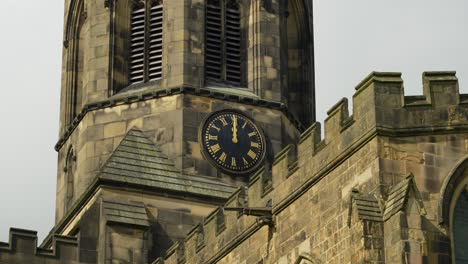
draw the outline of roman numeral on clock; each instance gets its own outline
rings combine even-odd
[[[221,123],[222,121],[223,126],[227,126],[228,124],[225,118],[223,117],[224,118],[220,118]]]
[[[216,144],[210,147],[210,148],[213,153],[217,153],[220,149],[220,148],[219,144]]]
[[[257,154],[251,150],[249,150],[249,152],[247,154],[250,158],[255,159],[257,156]]]
[[[219,158],[220,161],[224,163],[226,159],[227,156],[226,153],[222,152]]]

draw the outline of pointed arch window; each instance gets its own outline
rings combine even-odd
[[[84,103],[83,100],[86,91],[88,79],[87,76],[88,68],[89,46],[89,29],[90,25],[87,16],[86,8],[83,1],[79,1],[73,8],[73,15],[69,15],[64,43],[67,52],[66,75],[66,90],[64,94],[65,102],[63,111],[64,113],[64,125],[67,126],[71,124],[81,111]]]
[[[130,21],[130,40],[129,63],[129,84],[135,84],[162,79],[162,49],[163,27],[163,2],[160,0],[156,1],[152,0],[150,1],[138,1],[134,3],[131,14]]]
[[[241,53],[242,43],[241,20],[241,11],[239,3],[234,0],[225,1],[221,0],[208,0],[206,7],[205,32],[205,79],[207,83],[223,83],[234,86],[240,86],[243,80],[242,71]]]

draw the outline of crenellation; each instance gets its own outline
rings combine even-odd
[[[330,108],[327,112],[327,117],[325,120],[325,126],[324,124],[325,132],[325,142],[328,142],[337,137],[342,131],[350,122],[352,120],[349,115],[348,106],[348,99],[343,97],[340,101]]]
[[[9,237],[9,243],[1,242],[0,245],[0,263],[29,263],[33,264],[46,263],[65,263],[62,261],[67,261],[67,263],[78,263],[78,238],[68,236],[54,235],[52,239],[52,243],[50,248],[41,248],[37,246],[38,239],[36,231],[14,228],[10,228]]]
[[[43,244],[43,248],[37,248],[37,232],[17,229],[10,230],[10,243],[0,243],[0,263],[143,263],[166,264],[237,263],[241,264],[330,263],[442,263],[449,262],[452,230],[450,226],[453,194],[465,191],[467,166],[468,154],[468,95],[459,94],[458,80],[454,72],[425,72],[422,76],[423,95],[405,96],[401,73],[373,72],[357,85],[352,100],[352,114],[346,97],[331,107],[323,124],[315,123],[315,94],[313,66],[312,1],[229,1],[182,0],[164,1],[163,9],[151,5],[157,1],[144,0],[147,9],[133,9],[132,0],[66,0],[61,102],[60,138],[55,147],[58,152],[56,225]],[[242,111],[259,125],[265,136],[267,149],[264,162],[255,173],[228,175],[210,164],[201,150],[199,128],[211,112],[228,109]],[[449,180],[454,166],[460,166],[455,179]],[[216,139],[222,146],[226,139],[224,134]],[[233,144],[236,124],[231,118]],[[237,168],[236,155],[231,165]]]
[[[424,72],[422,77],[423,83],[423,90],[426,101],[434,107],[445,107],[449,105],[458,105],[460,101],[458,95],[459,93],[458,80],[456,76],[456,72],[452,71],[438,71],[436,72]]]
[[[265,173],[266,173],[264,168],[261,168],[251,177],[249,181],[249,185],[247,189],[248,204],[251,206],[256,205],[256,201],[260,200],[263,193],[264,186],[263,183],[262,178]]]
[[[423,259],[428,256],[447,257],[445,251],[438,253],[427,250],[419,231],[437,218],[433,216],[436,205],[429,199],[434,199],[425,186],[420,195],[415,185],[428,184],[429,175],[422,176],[419,171],[414,171],[415,165],[422,166],[428,165],[443,167],[448,161],[439,161],[441,152],[452,151],[450,155],[464,155],[457,138],[453,136],[450,146],[443,146],[441,150],[430,148],[429,143],[417,143],[418,151],[428,154],[423,155],[413,151],[415,138],[405,137],[399,141],[399,133],[406,135],[402,128],[409,129],[422,124],[416,120],[395,119],[391,126],[383,127],[387,119],[382,119],[386,114],[393,118],[396,114],[409,117],[433,113],[436,106],[410,106],[404,103],[420,101],[422,97],[402,97],[404,92],[400,75],[395,73],[386,74],[375,73],[361,85],[354,97],[354,114],[349,116],[346,100],[340,101],[329,113],[325,126],[325,140],[321,140],[320,124],[316,123],[303,133],[297,145],[288,145],[277,154],[272,163],[271,175],[272,189],[264,193],[265,182],[262,178],[269,172],[266,168],[257,171],[251,178],[247,190],[247,203],[242,202],[242,188],[238,190],[227,199],[225,207],[272,207],[274,226],[277,233],[268,242],[283,249],[261,257],[268,263],[275,263],[273,259],[291,259],[292,255],[288,253],[303,244],[308,246],[304,249],[307,254],[312,253],[320,259],[329,263],[344,261],[369,261],[374,262],[397,261],[411,253],[413,258]],[[207,217],[204,224],[193,228],[185,241],[185,254],[187,263],[214,262],[222,259],[241,262],[238,256],[225,250],[243,240],[263,233],[259,231],[253,235],[252,230],[260,230],[266,224],[258,218],[218,208]],[[395,216],[383,218],[384,203],[394,199],[394,195],[387,198],[391,191],[405,184],[403,173],[414,172],[415,176],[409,179],[408,190],[410,198],[405,198],[411,205],[395,209]],[[393,236],[391,242],[385,235],[393,225],[398,225],[403,235]],[[451,130],[449,115],[438,117],[439,124],[446,124],[445,129]],[[463,116],[468,108],[460,102],[454,110]],[[398,175],[388,175],[392,165],[401,167]],[[356,194],[354,198],[350,195],[352,188],[358,188],[367,194]],[[419,213],[402,214],[400,210],[411,210],[418,207]],[[422,247],[420,251],[407,250],[405,245]],[[441,236],[434,227],[427,236]],[[460,116],[458,125],[466,125],[468,121]],[[245,255],[244,260],[251,261],[259,256]],[[362,242],[353,246],[350,240],[358,240]],[[454,89],[454,80],[449,78],[452,86],[445,89]],[[173,264],[177,257],[165,259]],[[386,138],[390,130],[395,137]],[[464,99],[465,95],[450,94]],[[438,140],[448,140],[441,135]],[[381,139],[375,139],[382,133]],[[429,154],[435,157],[429,160]],[[309,208],[310,212],[302,209]],[[407,163],[401,166],[402,161]]]
[[[173,246],[166,251],[166,255],[164,258],[164,264],[178,264],[185,263],[185,247],[183,242],[177,242],[173,243]]]
[[[295,160],[294,155],[295,149],[296,149],[294,145],[291,144],[287,146],[275,156],[272,168],[272,174],[274,178],[273,184],[273,188],[275,188],[278,186],[275,184],[283,182],[289,175],[289,167]]]

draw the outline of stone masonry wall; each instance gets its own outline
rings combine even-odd
[[[320,263],[446,263],[449,258],[447,227],[439,224],[437,206],[443,186],[442,182],[448,178],[455,165],[468,154],[468,95],[459,95],[457,80],[453,72],[437,72],[423,74],[424,96],[404,97],[400,74],[388,73],[373,73],[356,87],[353,116],[348,115],[347,101],[343,100],[331,109],[325,123],[325,137],[321,141],[319,124],[315,124],[304,133],[298,145],[286,148],[276,156],[271,175],[264,171],[258,173],[247,190],[248,207],[261,207],[272,205],[273,222],[264,219],[219,209],[207,218],[203,226],[194,228],[184,242],[169,250],[164,263],[179,263],[183,260],[187,263],[230,263],[292,263],[302,256],[307,256]],[[387,220],[382,219],[372,223],[359,219],[356,212],[349,209],[351,192],[355,190],[372,195],[378,199],[382,213],[386,208],[389,190],[401,182],[408,173],[413,173],[415,190],[402,195],[405,199],[397,213]],[[239,206],[242,194],[241,190],[232,196],[226,207]]]
[[[162,151],[172,159],[177,167],[184,170],[186,174],[195,175],[218,176],[217,170],[213,169],[201,155],[198,140],[198,128],[206,116],[213,111],[221,109],[238,109],[255,118],[263,129],[270,140],[271,150],[270,156],[279,151],[286,145],[296,141],[299,133],[291,122],[281,111],[242,103],[197,96],[178,94],[170,96],[163,96],[153,99],[142,99],[132,103],[122,103],[88,112],[70,136],[59,149],[59,158],[57,175],[57,191],[56,220],[59,221],[65,213],[64,206],[67,185],[66,172],[64,171],[67,153],[71,147],[76,155],[76,170],[74,174],[74,200],[78,198],[89,186],[101,168],[129,130],[133,128],[137,128],[143,131],[157,144],[161,147]],[[231,182],[229,177],[221,178]]]

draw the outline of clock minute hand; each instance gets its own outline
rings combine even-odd
[[[237,132],[237,118],[234,114],[233,117],[232,130],[233,134],[232,141],[234,143],[238,143]]]

